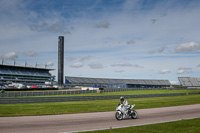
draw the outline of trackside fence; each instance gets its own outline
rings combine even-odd
[[[40,91],[24,92],[16,92],[2,93],[1,92],[0,97],[25,97],[29,96],[27,97],[34,96],[41,96],[56,95],[72,95],[77,94],[92,93],[97,93],[97,91],[95,90],[82,90],[76,91],[76,90],[74,91]]]
[[[40,96],[57,95],[72,95],[76,94],[93,93],[99,93],[114,92],[123,91],[140,90],[167,90],[165,89],[172,90],[182,90],[187,88],[104,88],[104,90],[96,91],[98,90],[74,90],[76,89],[69,90],[59,91],[61,90],[55,91],[39,91],[25,92],[27,91],[19,92],[12,92],[0,93],[0,97],[19,97],[36,96]]]
[[[156,97],[160,97],[177,96],[187,95],[196,94],[200,94],[197,92],[193,92],[191,93],[176,93],[158,94],[150,94],[132,95],[113,95],[95,96],[71,96],[53,97],[14,97],[16,98],[12,97],[0,98],[0,104],[19,104],[36,103],[40,103],[57,102],[61,102],[78,101],[84,101],[95,100],[118,99],[122,96],[126,98],[139,98]]]

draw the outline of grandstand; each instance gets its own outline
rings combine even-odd
[[[171,83],[167,80],[154,80],[132,79],[118,79],[100,78],[96,78],[78,77],[74,77],[66,76],[65,79],[65,83],[74,86],[84,86],[91,87],[108,88],[163,88],[170,87],[171,85]]]
[[[28,67],[18,66],[4,65],[0,65],[0,83],[6,83],[10,82],[15,83],[20,83],[37,84],[44,84],[46,82],[53,82],[55,78],[55,76],[52,76],[49,71],[55,70],[53,69],[42,68]]]
[[[189,88],[194,87],[200,87],[200,77],[178,77],[179,80],[182,86],[185,87]]]

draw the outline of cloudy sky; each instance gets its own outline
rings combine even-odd
[[[46,65],[50,68],[56,69],[52,74],[57,76],[57,65],[58,36],[65,36],[65,76],[76,76],[85,77],[108,78],[141,79],[167,79],[172,83],[178,83],[178,77],[200,77],[200,12],[200,0],[58,0],[0,0],[0,60],[4,59],[4,64],[8,64],[12,65],[15,59],[17,65],[23,65],[27,62],[31,66],[43,67]]]

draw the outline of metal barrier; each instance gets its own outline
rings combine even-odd
[[[4,93],[0,93],[0,97],[20,97],[35,96],[41,96],[56,95],[72,95],[77,94],[92,93],[97,93],[97,91],[95,90],[81,90],[77,91],[73,90],[75,91],[40,91],[24,92],[14,92]]]
[[[67,90],[63,91],[57,90],[59,91],[40,91],[24,92],[14,92],[4,93],[0,93],[0,97],[18,97],[35,96],[40,96],[57,95],[72,95],[77,94],[92,93],[96,93],[101,92],[99,93],[112,92],[124,91],[141,90],[164,90],[169,89],[167,90],[187,89],[185,88],[104,88],[104,90],[96,91],[98,90]]]
[[[194,92],[190,93],[175,93],[157,94],[149,94],[133,95],[114,95],[96,96],[72,96],[54,97],[19,97],[13,98],[15,97],[0,98],[0,104],[18,104],[35,103],[40,103],[57,102],[63,102],[76,101],[80,101],[97,100],[115,99],[118,99],[122,96],[126,98],[141,98],[156,97],[160,97],[177,96],[187,95],[196,94],[200,94],[197,92]]]

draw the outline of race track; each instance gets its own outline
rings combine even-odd
[[[139,115],[139,119],[130,119],[119,121],[115,120],[115,111],[109,112],[86,113],[76,114],[57,115],[37,116],[14,117],[0,117],[0,132],[3,133],[54,133],[71,132],[87,130],[107,129],[112,128],[132,126],[142,125],[156,123],[160,123],[170,121],[174,121],[183,119],[187,119],[200,117],[200,104],[195,104],[191,105],[179,106],[159,108],[144,109],[140,109],[136,110]]]

